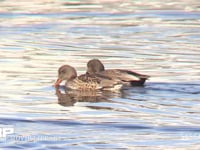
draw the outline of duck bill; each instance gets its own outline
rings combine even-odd
[[[58,86],[59,86],[59,84],[63,81],[61,79],[57,79],[57,80],[54,85],[55,87]]]

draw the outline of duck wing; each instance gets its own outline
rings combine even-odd
[[[93,74],[85,73],[87,74],[83,74],[79,76],[78,75],[78,79],[84,82],[89,83],[94,83],[98,84],[99,88],[98,86],[98,89],[107,90],[114,90],[121,89],[122,85],[118,79],[112,79],[112,78],[100,73]]]
[[[117,69],[118,73],[119,71],[121,75],[127,77],[127,78],[131,78],[135,77],[141,79],[148,79],[150,76],[142,74],[129,70]]]
[[[103,76],[105,76],[112,79],[123,81],[125,82],[138,81],[142,79],[146,79],[150,77],[149,76],[137,73],[129,70],[115,69],[110,69],[106,70],[99,73]]]

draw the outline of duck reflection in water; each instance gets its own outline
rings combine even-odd
[[[113,101],[109,99],[111,98],[120,97],[122,93],[120,92],[102,91],[93,90],[89,91],[79,90],[81,91],[73,90],[68,90],[68,89],[57,86],[55,89],[56,95],[58,99],[58,104],[62,105],[63,106],[73,106],[78,102],[87,102],[94,103],[101,102],[116,103]]]

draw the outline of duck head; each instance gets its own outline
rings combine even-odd
[[[98,59],[93,59],[89,61],[88,60],[87,67],[87,73],[92,74],[100,72],[105,70],[104,67],[104,66],[100,60]]]
[[[58,70],[58,78],[54,85],[55,86],[59,86],[60,83],[64,80],[68,81],[72,80],[77,77],[77,73],[75,69],[76,68],[71,67],[73,66],[68,65],[65,65],[61,66]]]

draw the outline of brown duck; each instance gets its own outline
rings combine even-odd
[[[127,85],[136,86],[140,86],[144,85],[145,82],[150,76],[131,71],[132,70],[118,69],[107,69],[105,70],[104,66],[100,60],[98,59],[91,59],[87,64],[87,74],[93,75],[94,74],[100,74],[107,77],[112,79],[115,80],[119,80],[122,84]]]
[[[76,71],[75,68],[69,65],[62,65],[58,70],[58,78],[54,85],[57,87],[63,80],[67,80],[66,81],[65,85],[67,89],[76,90],[117,90],[121,89],[122,85],[118,80],[112,79],[103,75],[94,75],[86,74],[78,76]]]

